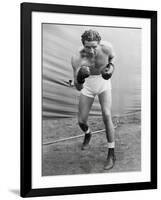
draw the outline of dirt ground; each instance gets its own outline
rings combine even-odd
[[[51,144],[44,145],[50,142],[60,139],[78,135],[83,134],[83,132],[79,129],[76,118],[72,118],[48,120],[43,120],[43,143],[42,148],[43,152],[42,165],[42,176],[63,175],[79,174],[102,173],[120,172],[141,171],[141,123],[140,112],[124,117],[114,117],[113,120],[114,124],[117,125],[115,136],[116,138],[116,162],[114,168],[110,170],[104,170],[103,168],[107,154],[108,150],[107,146],[107,142],[105,132],[101,132],[96,134],[93,134],[90,143],[90,149],[83,151],[81,150],[81,146],[83,139],[83,137],[73,139]],[[104,129],[104,126],[101,117],[89,117],[89,124],[93,132],[94,131]]]

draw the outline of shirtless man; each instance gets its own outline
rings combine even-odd
[[[108,148],[107,158],[103,169],[110,169],[114,166],[115,158],[114,150],[115,146],[114,127],[112,122],[111,111],[112,98],[111,97],[111,81],[110,79],[114,70],[114,63],[113,65],[114,54],[112,46],[107,42],[101,42],[101,38],[98,32],[93,30],[87,30],[82,34],[81,38],[83,46],[72,58],[71,61],[73,69],[74,77],[74,83],[76,87],[81,93],[79,101],[78,122],[80,127],[85,134],[82,146],[82,150],[88,149],[91,136],[91,132],[89,127],[87,123],[89,112],[94,101],[95,96],[98,95],[99,100],[101,107],[103,119],[105,125]]]

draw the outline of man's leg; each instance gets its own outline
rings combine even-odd
[[[111,112],[112,98],[111,94],[111,90],[106,90],[99,95],[99,99],[102,111],[103,119],[105,125],[107,141],[108,141],[108,151],[107,160],[105,164],[104,169],[109,169],[113,167],[115,159],[114,151],[115,145],[115,132],[112,120]]]
[[[82,94],[81,93],[79,101],[78,114],[78,122],[80,127],[85,134],[84,140],[82,146],[82,150],[84,150],[88,148],[88,146],[91,136],[91,132],[89,128],[87,123],[89,112],[93,103],[94,99],[94,98],[89,97]]]

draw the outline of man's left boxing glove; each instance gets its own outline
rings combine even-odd
[[[101,72],[103,78],[106,80],[110,79],[114,71],[114,64],[110,63],[109,62],[106,66],[106,67],[103,68]]]
[[[85,82],[85,78],[89,77],[90,75],[90,70],[88,66],[81,66],[77,74],[77,81],[79,84],[83,84]]]

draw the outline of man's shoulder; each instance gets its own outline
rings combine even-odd
[[[74,69],[76,66],[76,69],[79,63],[81,58],[79,50],[78,50],[72,55],[71,60],[71,62]]]
[[[72,57],[72,60],[76,61],[74,60],[80,60],[81,56],[84,51],[84,48],[83,47],[79,47],[75,52]]]
[[[74,62],[79,60],[80,59],[80,55],[77,53],[76,53],[72,55],[71,60]]]
[[[106,41],[101,41],[100,46],[105,49],[109,49],[113,48],[112,44],[110,42]]]
[[[113,54],[113,48],[112,44],[110,42],[106,41],[101,41],[100,45],[104,53],[108,54],[112,54],[111,53]]]

